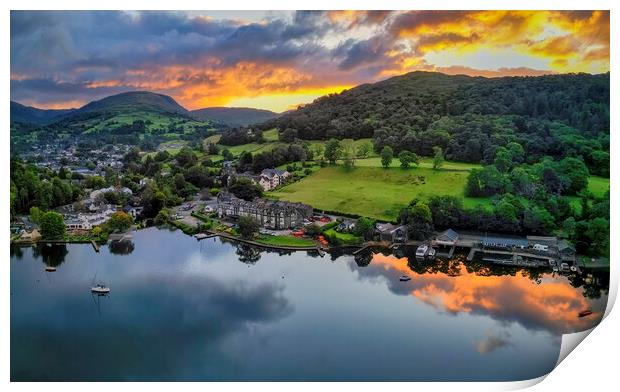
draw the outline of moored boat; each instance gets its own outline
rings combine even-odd
[[[57,269],[54,267],[49,266],[45,268],[45,271],[48,272],[55,272]]]
[[[107,294],[110,292],[110,288],[105,286],[101,284],[97,284],[96,286],[90,288],[92,293],[101,294]]]
[[[427,256],[429,250],[429,246],[426,244],[421,244],[416,250],[416,254],[415,252],[416,257],[418,257],[422,258]]]
[[[398,279],[403,282],[406,281],[410,281],[411,279],[412,278],[406,275],[403,275]]]
[[[584,310],[578,313],[578,317],[585,317],[590,315],[594,312],[590,309],[586,309],[588,310]]]

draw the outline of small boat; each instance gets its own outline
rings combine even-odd
[[[556,266],[553,267],[553,272],[559,272],[559,268]]]
[[[429,246],[425,244],[423,244],[419,246],[418,247],[416,250],[416,254],[415,252],[416,257],[420,257],[422,258],[426,256],[428,252],[429,248]]]
[[[402,282],[410,281],[411,279],[412,278],[406,275],[403,275],[398,279]]]
[[[48,272],[55,272],[57,269],[54,267],[49,266],[45,268],[45,271]]]
[[[95,287],[91,287],[91,291],[92,293],[101,294],[107,294],[110,292],[110,288],[105,286],[101,284],[97,284]]]
[[[585,317],[590,315],[594,312],[590,309],[586,309],[588,310],[584,310],[578,313],[578,317]]]

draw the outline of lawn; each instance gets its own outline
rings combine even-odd
[[[610,188],[610,179],[602,177],[594,176],[590,176],[588,184],[588,189],[594,196],[599,197],[603,197]]]
[[[358,237],[353,234],[349,233],[342,233],[338,232],[333,228],[327,230],[322,234],[327,238],[329,242],[335,245],[352,245],[359,244],[363,242],[363,237]]]
[[[445,161],[441,168],[441,169],[445,170],[468,171],[475,168],[481,168],[483,165],[469,163]],[[381,161],[381,157],[370,157],[372,158],[358,159],[355,161],[355,165],[359,167],[382,167]],[[432,158],[421,158],[419,166],[421,168],[428,168],[432,169],[433,165]],[[396,158],[394,158],[391,163],[390,167],[400,168],[400,161]]]
[[[268,142],[277,142],[279,141],[279,137],[278,130],[275,128],[268,130],[263,132],[263,138]]]
[[[267,151],[273,148],[278,144],[274,143],[265,143],[261,144],[255,143],[251,143],[242,145],[232,146],[218,145],[221,151],[227,148],[235,157],[240,155],[243,152],[257,153],[258,152]]]
[[[405,170],[398,168],[387,169],[371,167],[357,167],[349,171],[340,166],[323,168],[299,181],[267,194],[275,198],[308,204],[319,210],[343,212],[385,220],[395,221],[401,209],[415,198],[426,199],[434,195],[451,195],[463,198],[465,207],[471,208],[477,205],[490,206],[490,198],[469,198],[464,196],[464,189],[468,175],[467,171],[434,170],[426,168],[418,168]]]
[[[316,244],[313,240],[305,238],[300,238],[291,236],[260,235],[255,241],[268,245],[281,246],[304,247],[315,246]]]

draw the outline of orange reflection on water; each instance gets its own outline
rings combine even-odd
[[[573,287],[565,277],[546,273],[541,275],[538,283],[528,277],[526,271],[520,271],[513,275],[489,275],[490,268],[474,272],[457,259],[444,263],[451,263],[447,273],[435,270],[424,273],[416,273],[409,268],[407,257],[399,258],[392,255],[387,256],[379,253],[374,254],[370,266],[382,269],[381,274],[396,283],[400,275],[407,275],[411,277],[410,281],[397,283],[405,287],[406,292],[427,304],[452,314],[464,313],[486,315],[501,321],[516,321],[528,328],[544,329],[557,333],[566,333],[584,330],[592,327],[598,323],[602,317],[602,311],[596,310],[588,317],[578,318],[578,313],[592,306],[582,293],[582,289]]]

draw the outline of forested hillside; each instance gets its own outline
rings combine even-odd
[[[593,173],[607,175],[609,154],[609,73],[597,75],[581,74],[553,75],[537,77],[517,77],[489,78],[445,75],[440,73],[414,72],[373,84],[362,85],[342,93],[323,97],[311,104],[262,124],[261,129],[277,127],[280,131],[296,134],[299,139],[335,139],[373,137],[377,152],[387,145],[397,153],[402,150],[409,150],[421,155],[432,155],[434,146],[442,148],[447,158],[456,161],[490,163],[494,158],[496,149],[510,142],[522,144],[528,162],[535,162],[545,155],[557,157],[568,155],[581,155]]]

